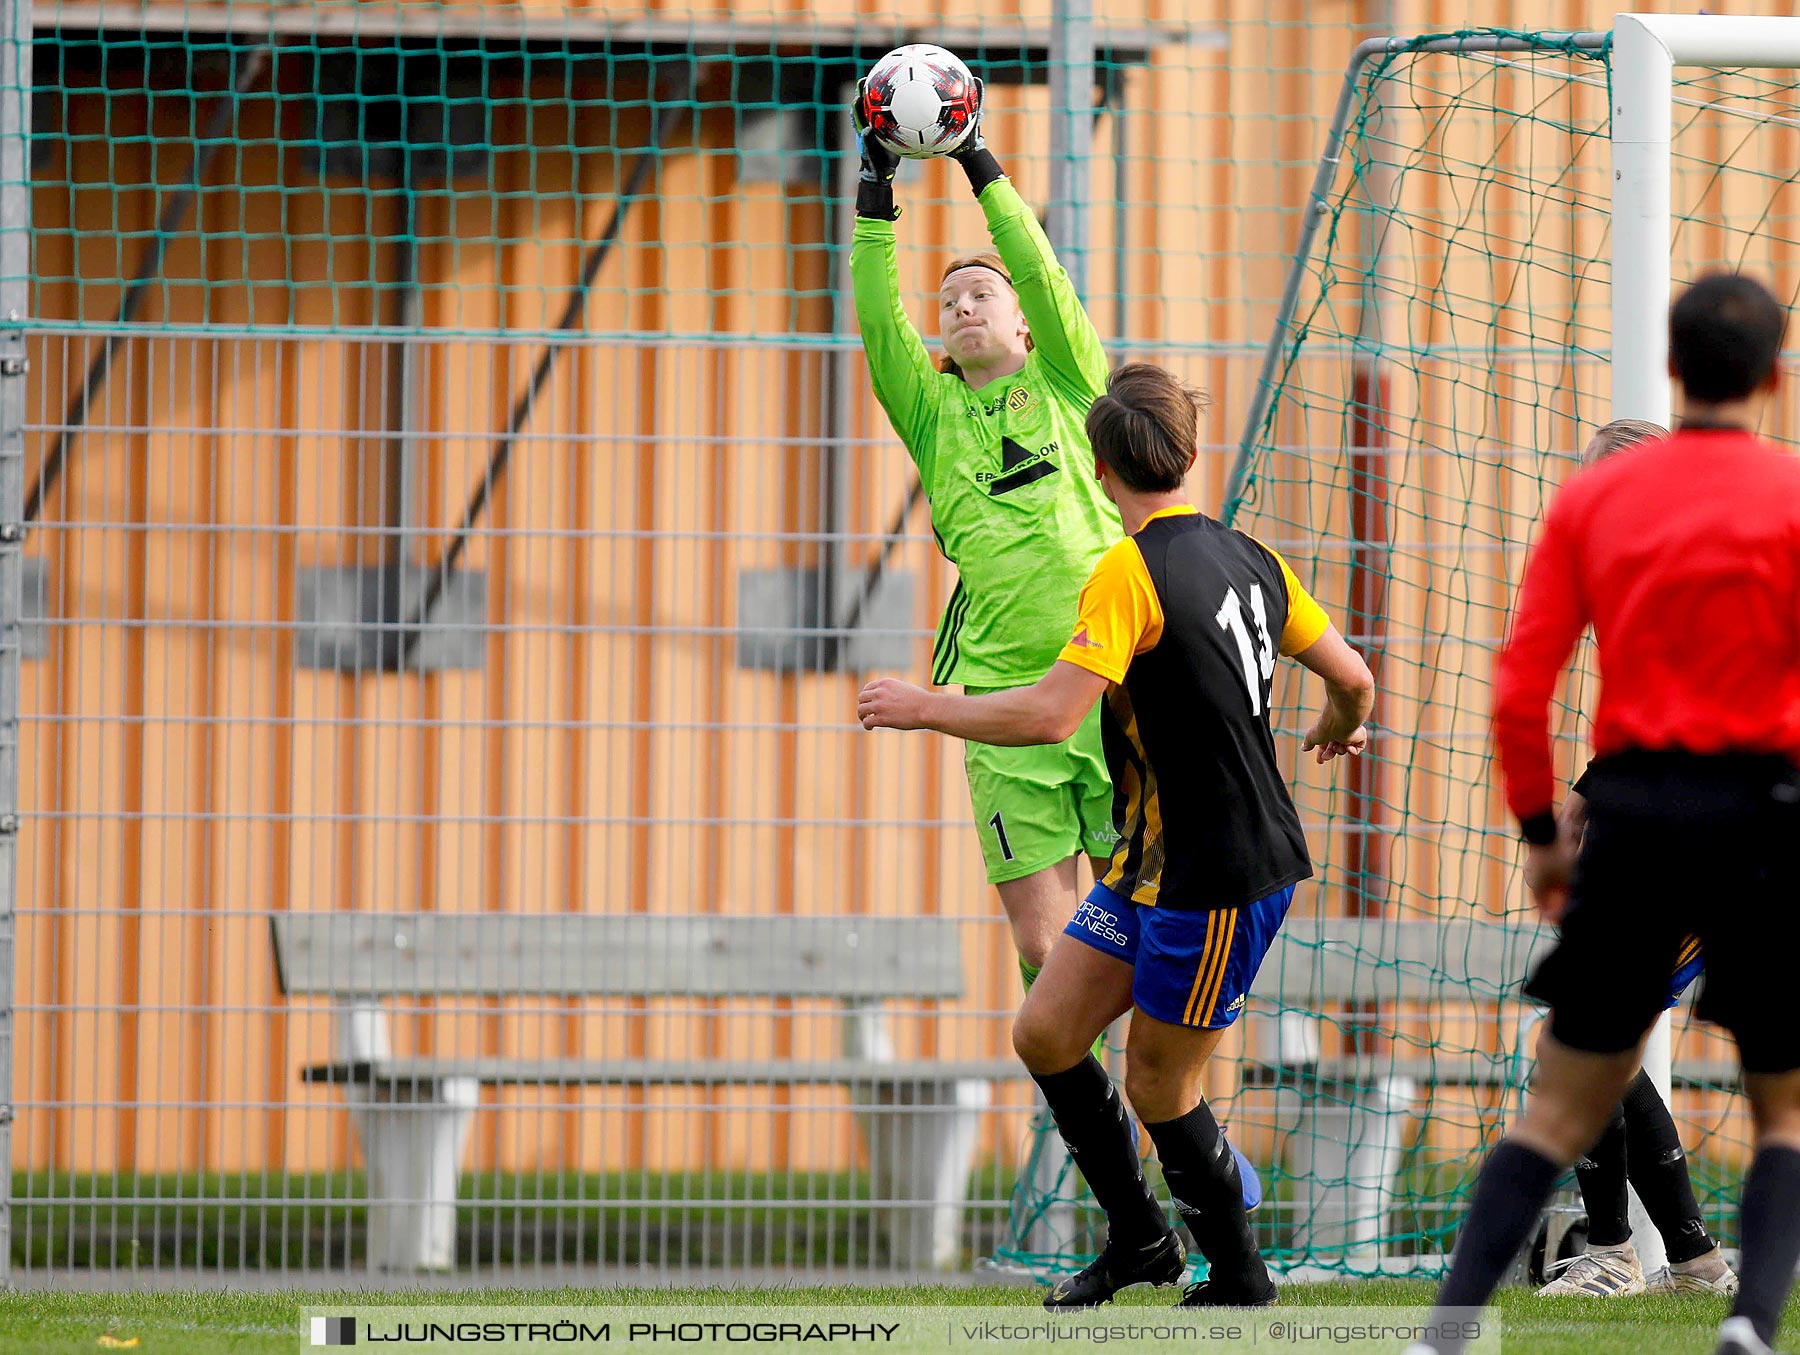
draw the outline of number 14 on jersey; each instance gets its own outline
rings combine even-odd
[[[1219,626],[1234,639],[1240,659],[1253,715],[1260,716],[1263,710],[1263,690],[1272,678],[1275,665],[1275,648],[1269,631],[1265,599],[1259,584],[1250,588],[1251,619],[1247,623],[1241,600],[1235,589],[1229,589],[1215,618]]]

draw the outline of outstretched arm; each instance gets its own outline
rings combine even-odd
[[[963,145],[952,154],[963,169],[986,217],[990,235],[1010,274],[1032,336],[1033,346],[1050,370],[1068,386],[1097,395],[1104,393],[1108,364],[1097,333],[1036,216],[1009,181],[983,139],[981,113]]]
[[[973,696],[925,690],[889,677],[867,683],[859,696],[858,717],[864,728],[931,729],[970,741],[1003,746],[1021,746],[1058,743],[1072,736],[1107,687],[1107,678],[1065,661],[1059,661],[1033,686]]]
[[[1097,332],[1037,218],[1009,180],[1001,176],[979,191],[979,197],[994,244],[1010,273],[1038,355],[1064,384],[1096,396],[1104,392],[1109,367]]]
[[[977,742],[1009,746],[1058,743],[1072,735],[1110,683],[1122,680],[1133,655],[1148,649],[1162,625],[1160,607],[1137,545],[1127,537],[1103,554],[1082,591],[1075,634],[1051,669],[1033,686],[971,697],[923,690],[892,679],[879,679],[866,685],[859,698],[858,714],[864,728],[929,728]]]
[[[853,108],[862,163],[850,257],[853,298],[874,392],[923,475],[927,474],[937,407],[937,375],[922,339],[906,315],[900,296],[892,183],[898,159],[866,134],[860,92]]]

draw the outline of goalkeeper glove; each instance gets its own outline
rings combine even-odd
[[[973,77],[976,91],[976,106],[971,126],[962,143],[950,154],[963,169],[969,180],[972,191],[978,196],[993,181],[1004,176],[1004,172],[988,148],[981,130],[985,111],[984,87],[979,77]]]
[[[865,107],[866,81],[859,79],[851,110],[860,159],[860,173],[856,208],[857,215],[891,221],[897,218],[898,212],[894,206],[892,184],[900,158],[887,148],[871,133]]]

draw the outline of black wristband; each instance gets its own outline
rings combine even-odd
[[[1547,810],[1522,821],[1520,825],[1520,835],[1528,843],[1535,846],[1546,846],[1555,842],[1558,835],[1557,819],[1553,812]]]
[[[856,202],[856,212],[857,216],[890,221],[896,220],[899,214],[894,203],[893,187],[891,183],[860,180]]]
[[[955,157],[966,173],[972,190],[977,196],[991,183],[1004,176],[1004,172],[993,154],[984,147]]]

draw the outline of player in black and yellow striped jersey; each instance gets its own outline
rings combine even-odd
[[[1126,1091],[1159,1153],[1171,1193],[1211,1269],[1182,1302],[1191,1306],[1267,1304],[1276,1293],[1250,1232],[1236,1163],[1202,1093],[1203,1065],[1235,1018],[1298,883],[1312,873],[1304,836],[1276,756],[1268,713],[1277,652],[1290,654],[1327,681],[1327,705],[1302,742],[1321,761],[1362,752],[1373,688],[1370,672],[1272,549],[1198,512],[1181,488],[1198,446],[1197,395],[1160,368],[1134,364],[1115,371],[1087,417],[1098,480],[1121,511],[1128,537],[1103,556],[1082,592],[1076,632],[1049,673],[1033,686],[975,696],[928,692],[887,678],[868,684],[858,701],[864,727],[925,728],[1000,745],[1054,742],[1076,726],[1100,697],[1119,842],[1102,877],[1052,951],[1015,1024],[1015,1047],[1044,1093],[1074,1160],[1109,1217],[1109,1241],[1098,1261],[1052,1290],[1047,1308],[1103,1303],[1126,1284],[1174,1282],[1184,1271],[1182,1248],[1145,1185],[1118,1093],[1087,1047],[1112,1020],[1131,1011]]]
[[[1121,837],[1099,882],[1113,898],[1153,907],[1168,897],[1178,909],[1236,908],[1274,895],[1311,874],[1304,836],[1276,760],[1266,714],[1276,654],[1295,655],[1313,646],[1331,624],[1277,553],[1180,502],[1154,511],[1133,536],[1104,555],[1082,593],[1078,630],[1059,657],[1108,681],[1102,729],[1115,786],[1115,817]]]

